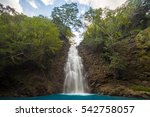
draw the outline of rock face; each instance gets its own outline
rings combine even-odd
[[[51,67],[50,68],[49,80],[54,83],[53,85],[55,86],[51,87],[54,91],[53,93],[62,93],[63,91],[63,86],[65,78],[64,66],[65,66],[67,60],[69,48],[70,46],[69,42],[65,42],[67,43],[64,43],[63,47],[60,53],[59,52],[52,63]]]
[[[63,46],[60,52],[56,54],[48,70],[43,70],[37,69],[34,65],[30,64],[29,64],[26,66],[19,67],[14,70],[11,70],[11,72],[6,70],[9,74],[6,73],[7,77],[9,76],[10,77],[8,81],[7,79],[9,78],[5,78],[1,79],[0,77],[0,96],[3,97],[3,96],[7,97],[28,97],[53,94],[60,93],[62,93],[64,80],[65,78],[64,72],[64,68],[66,61],[70,45],[66,38],[63,44],[63,45]]]
[[[89,47],[85,46],[81,44],[78,48],[80,53],[79,53],[83,60],[83,62],[86,72],[86,79],[87,77],[89,88],[90,86],[91,93],[102,94],[106,95],[119,96],[131,97],[140,98],[150,99],[150,92],[148,91],[137,90],[137,88],[135,89],[136,84],[140,84],[149,87],[150,82],[149,81],[145,81],[141,82],[140,80],[136,79],[131,80],[126,78],[119,79],[115,78],[114,74],[109,70],[108,65],[106,65],[99,54],[95,52]]]

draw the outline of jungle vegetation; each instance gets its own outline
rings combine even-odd
[[[149,75],[150,69],[150,15],[150,1],[148,0],[127,0],[127,2],[120,7],[114,10],[111,10],[107,8],[103,9],[99,8],[100,9],[94,9],[90,8],[89,11],[86,12],[84,16],[86,21],[88,21],[87,30],[83,35],[84,35],[84,39],[82,43],[93,50],[93,51],[98,53],[102,56],[104,61],[106,62],[109,67],[113,72],[116,78],[121,79],[119,78],[124,78],[120,75],[126,73],[129,77],[136,78],[150,78],[150,73]]]

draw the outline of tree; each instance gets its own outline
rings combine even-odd
[[[148,0],[129,0],[129,4],[130,6],[134,6],[135,7],[135,11],[134,12],[131,20],[133,20],[131,21],[135,23],[132,24],[132,28],[134,28],[138,27],[140,29],[144,29],[148,27],[148,23],[149,19],[150,16],[148,16],[150,13],[150,1]]]
[[[14,8],[12,8],[9,6],[4,7],[3,4],[0,3],[0,14],[6,13],[7,14],[16,15],[20,13],[16,12]]]
[[[87,20],[88,21],[96,24],[97,23],[101,20],[102,16],[102,14],[103,10],[101,8],[97,9],[94,9],[90,7],[90,8],[84,15],[85,20]]]
[[[29,63],[29,61],[33,63],[41,68],[47,68],[53,59],[53,58],[57,52],[61,49],[63,43],[60,39],[59,37],[59,33],[60,33],[56,25],[49,19],[48,18],[39,16],[40,17],[29,17],[22,14],[11,14],[14,13],[10,10],[4,10],[5,8],[0,3],[0,8],[2,12],[0,15],[0,72],[6,67],[13,66],[22,65],[25,63]],[[8,9],[12,9],[13,8],[5,7]],[[7,11],[9,12],[4,12]]]
[[[54,23],[62,25],[62,24],[66,26],[72,28],[76,28],[77,30],[77,28],[82,26],[82,24],[79,18],[78,19],[78,14],[79,12],[77,6],[77,4],[76,3],[73,3],[69,4],[65,4],[59,7],[55,7],[52,12],[52,16],[51,14]]]

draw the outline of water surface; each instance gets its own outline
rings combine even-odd
[[[135,100],[135,98],[120,97],[116,96],[99,95],[93,94],[56,94],[54,95],[41,96],[33,97],[25,97],[21,98],[15,97],[3,97],[3,98],[1,97],[0,99],[3,100],[1,99],[6,100]]]

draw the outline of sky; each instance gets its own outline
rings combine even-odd
[[[0,0],[0,4],[1,3],[5,5],[8,5],[16,9],[16,11],[21,12],[19,13],[23,13],[29,16],[42,15],[49,17],[53,8],[59,6],[64,5],[62,4],[74,2],[78,3],[78,5],[80,13],[84,13],[89,7],[90,6],[95,9],[96,8],[103,8],[108,7],[106,8],[114,9],[116,8],[125,2],[127,0]]]

